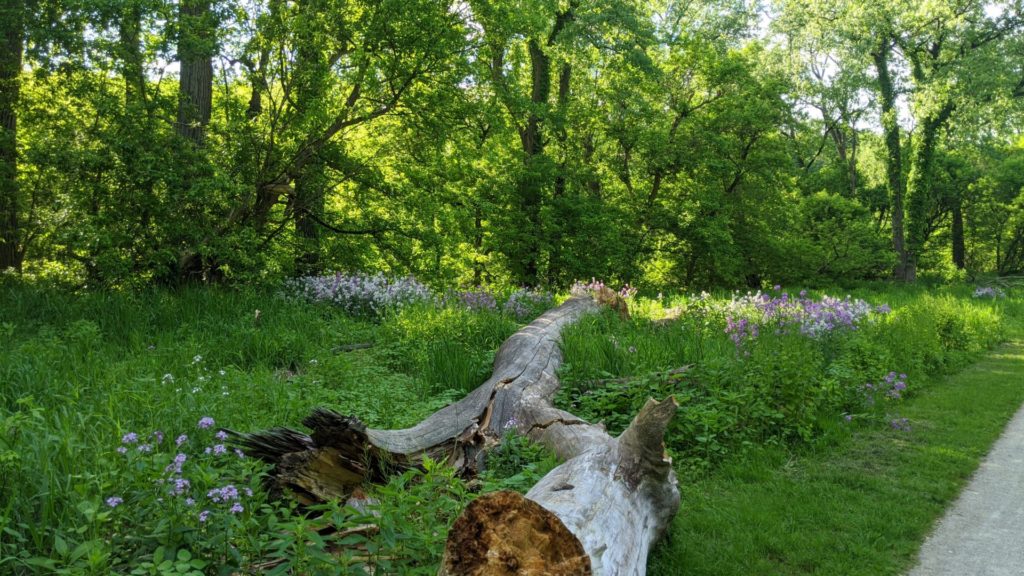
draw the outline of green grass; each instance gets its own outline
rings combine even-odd
[[[375,321],[352,319],[334,308],[286,300],[271,292],[200,289],[166,292],[68,294],[34,287],[0,286],[0,574],[61,574],[158,573],[142,564],[184,554],[213,565],[245,566],[256,559],[291,554],[298,573],[318,573],[304,539],[312,525],[267,502],[259,486],[260,466],[202,456],[214,433],[195,429],[199,417],[212,416],[220,426],[246,431],[299,423],[314,405],[357,415],[373,427],[395,428],[413,424],[484,380],[497,346],[519,326],[501,313],[417,306]],[[682,323],[658,325],[648,320],[683,298],[639,302],[637,318],[625,323],[613,315],[591,316],[565,333],[563,377],[570,389],[594,388],[582,415],[606,420],[611,430],[622,429],[648,395],[677,394],[683,405],[671,432],[683,482],[684,503],[666,542],[657,548],[650,567],[659,574],[895,573],[911,558],[923,535],[1024,396],[1009,380],[1021,371],[1021,352],[1015,348],[950,380],[934,380],[934,375],[961,368],[1000,336],[1000,318],[1024,318],[1021,301],[973,302],[966,287],[943,289],[939,295],[920,289],[867,287],[854,294],[899,308],[874,331],[819,346],[794,337],[766,340],[740,355],[722,330],[721,316],[690,314]],[[385,500],[378,554],[396,558],[397,573],[434,573],[445,527],[470,496],[461,481],[437,469],[420,482],[404,477],[375,490]],[[844,396],[823,399],[824,390],[842,390],[889,366],[908,371],[917,395],[899,409],[914,425],[910,434],[887,430],[879,415],[858,414],[854,426],[837,425]],[[188,470],[196,498],[230,482],[255,489],[244,514],[235,517],[224,510],[208,524],[197,524],[197,511],[167,497],[164,468],[179,450],[169,440],[182,432],[190,435]],[[484,486],[525,488],[554,463],[548,456],[514,442],[500,451]],[[118,455],[121,436],[130,431],[146,437],[155,429],[169,437],[151,454]],[[667,379],[652,373],[693,363],[685,377]],[[115,511],[103,503],[112,494],[126,499]],[[339,354],[338,347],[359,342],[373,346]],[[627,380],[598,387],[591,381],[623,377]]]
[[[656,549],[650,564],[652,574],[723,575],[774,574],[783,575],[898,575],[910,568],[927,533],[953,500],[1024,399],[1024,344],[1018,327],[1011,342],[959,374],[936,380],[903,405],[901,415],[909,418],[912,428],[908,433],[874,426],[857,426],[851,432],[834,431],[829,442],[795,453],[782,448],[759,448],[733,459],[707,478],[682,482],[683,502],[666,541]]]
[[[0,287],[0,573],[35,573],[43,562],[41,573],[62,569],[71,574],[107,574],[146,559],[157,543],[175,541],[160,517],[173,514],[155,500],[161,487],[138,491],[142,478],[152,484],[145,462],[140,456],[137,470],[125,468],[125,459],[115,451],[123,434],[136,431],[143,438],[158,429],[168,438],[151,456],[168,460],[176,452],[170,440],[185,432],[199,441],[196,424],[200,417],[212,416],[220,426],[246,432],[281,425],[296,427],[315,405],[357,415],[370,426],[396,428],[411,425],[464,393],[469,381],[488,369],[495,347],[518,327],[515,322],[498,316],[466,318],[467,313],[420,311],[375,322],[353,319],[330,307],[286,300],[272,292],[199,289],[171,292],[69,294],[23,286]],[[240,538],[275,533],[262,523],[271,517],[260,514],[233,528]],[[217,469],[193,469],[192,482],[220,486],[247,478],[214,478]],[[95,514],[110,495],[124,495],[127,502],[112,515]],[[371,343],[373,347],[339,354],[332,350],[352,343]],[[70,550],[81,544],[97,557],[70,559]],[[423,369],[436,363],[440,354],[446,363],[432,370]],[[127,492],[147,494],[128,499]],[[187,511],[194,523],[197,510]]]

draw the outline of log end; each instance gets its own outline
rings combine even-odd
[[[449,533],[440,575],[463,576],[499,576],[592,575],[590,560],[579,540],[570,532],[556,515],[534,502],[515,492],[504,491],[484,495],[472,502],[454,524]]]

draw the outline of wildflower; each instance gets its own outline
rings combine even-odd
[[[894,430],[903,431],[910,431],[909,419],[904,417],[891,420],[890,425]]]
[[[188,440],[188,436],[186,434],[182,434],[176,438],[175,442],[176,446],[180,446]]]
[[[632,354],[634,354],[637,352],[637,348],[635,346],[631,346],[628,348],[628,352]]]
[[[199,522],[204,523],[206,522],[209,516],[210,512],[209,510],[204,510],[198,515]]]
[[[244,510],[243,506],[239,503],[235,502],[230,509],[231,514],[237,514],[243,512]]]
[[[214,426],[215,422],[213,418],[207,416],[203,416],[197,423],[197,427],[201,429],[206,429]]]
[[[197,364],[201,362],[203,359],[204,358],[200,355],[195,355],[192,360],[193,364]]]
[[[223,430],[219,430],[215,435],[215,438],[219,440],[225,440],[228,438],[228,434]]]
[[[193,387],[190,391],[194,394],[201,392],[201,388],[199,387]]]
[[[309,364],[314,366],[318,365],[318,360],[314,358],[309,361]]]
[[[155,439],[157,444],[163,443],[162,442],[164,438],[164,434],[161,431],[157,430],[150,435]]]
[[[147,443],[148,444],[140,444],[138,447],[138,451],[142,453],[148,453],[152,451],[152,445]]]
[[[853,415],[847,414],[843,417],[846,422],[851,422],[853,418],[852,416]]]
[[[106,499],[106,504],[111,508],[115,508],[119,505],[123,503],[123,499],[117,496],[113,496]]]
[[[253,495],[253,491],[249,488],[247,487],[243,489],[247,497],[252,497]]]
[[[192,498],[190,497],[185,499],[185,505],[190,507],[194,505],[195,504],[195,500]]]
[[[123,444],[132,444],[137,442],[138,438],[137,434],[133,432],[130,432],[122,436],[122,440],[121,440]]]
[[[121,446],[117,448],[117,452],[121,454],[127,454],[128,450],[127,447],[123,446]]]
[[[183,478],[176,478],[174,481],[174,485],[169,491],[170,495],[178,496],[183,494],[189,490],[190,486],[190,480]]]
[[[213,454],[217,455],[221,455],[225,453],[226,449],[224,445],[222,444],[218,444],[214,446],[213,447]]]
[[[165,468],[165,472],[177,474],[181,474],[183,465],[187,458],[186,454],[182,453],[178,453],[175,457],[172,463]]]
[[[167,373],[163,375],[162,380],[165,383],[169,383],[174,382],[174,377],[171,373]]]
[[[221,369],[217,371],[220,376],[224,376],[226,374],[225,370]]]
[[[241,450],[236,448],[234,451],[235,453],[238,457],[240,459],[244,458],[245,456],[244,452]]]

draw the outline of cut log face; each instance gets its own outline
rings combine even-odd
[[[544,314],[503,342],[496,356],[492,376],[463,399],[440,410],[411,428],[400,430],[367,429],[358,419],[318,407],[303,423],[313,431],[309,436],[284,427],[254,434],[231,433],[248,454],[274,464],[274,481],[304,504],[343,498],[361,483],[382,481],[398,471],[420,466],[425,457],[454,466],[464,477],[472,477],[482,468],[484,455],[508,431],[518,432],[554,451],[565,462],[547,475],[524,497],[509,493],[483,496],[467,508],[449,534],[441,574],[520,574],[645,574],[648,550],[667,527],[679,504],[679,491],[670,459],[664,454],[663,434],[677,407],[675,400],[649,401],[619,438],[611,438],[600,424],[591,424],[553,406],[561,357],[558,341],[562,328],[599,308],[598,300],[607,299],[606,293],[575,297]],[[619,297],[614,308],[623,315],[625,303]]]
[[[592,575],[590,560],[579,540],[566,527],[556,514],[515,492],[502,491],[484,495],[472,502],[454,524],[447,542],[448,553],[439,575],[518,575],[522,576],[565,575]]]

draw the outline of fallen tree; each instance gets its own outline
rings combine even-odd
[[[273,464],[275,484],[305,505],[345,497],[361,483],[382,481],[398,471],[419,466],[425,457],[452,465],[462,476],[471,477],[483,468],[485,452],[498,443],[505,433],[512,430],[548,447],[565,461],[542,479],[525,497],[506,492],[483,496],[470,505],[450,531],[441,574],[644,574],[649,546],[662,534],[679,505],[679,492],[670,459],[664,454],[663,434],[677,407],[673,398],[660,403],[651,399],[624,433],[612,439],[600,424],[590,424],[552,405],[559,384],[556,371],[562,359],[557,340],[564,327],[608,302],[621,313],[625,304],[608,289],[593,296],[574,296],[512,335],[498,350],[491,377],[461,400],[438,411],[411,428],[400,430],[369,429],[356,418],[319,408],[302,422],[312,431],[307,435],[284,427],[251,434],[235,434],[235,441],[251,455]]]

